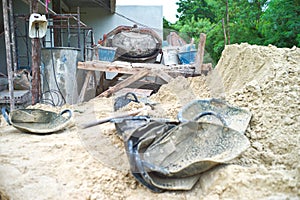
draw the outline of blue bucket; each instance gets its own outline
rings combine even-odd
[[[104,61],[113,62],[115,58],[116,50],[118,48],[114,47],[100,47],[98,48],[99,60]]]
[[[197,51],[190,51],[188,52],[184,52],[178,53],[178,57],[182,65],[183,64],[190,64],[195,62],[195,58],[196,58]]]

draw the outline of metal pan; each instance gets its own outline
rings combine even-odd
[[[179,111],[178,116],[178,120],[182,122],[189,121],[193,121],[199,113],[208,112],[212,112],[216,113],[226,121],[226,125],[230,128],[238,131],[239,132],[244,133],[250,121],[251,117],[251,113],[244,109],[237,107],[232,106],[228,104],[223,100],[217,99],[212,98],[212,99],[201,100],[197,100],[193,101],[186,105]],[[201,118],[202,121],[213,123],[220,123],[219,121],[215,116],[211,115],[212,116],[206,116],[205,118]]]
[[[54,112],[42,110],[43,109],[20,109],[9,112],[7,108],[3,107],[1,111],[3,116],[9,125],[13,126],[17,129],[23,132],[30,133],[40,134],[44,134],[56,132],[62,130],[70,124],[72,115],[72,111],[68,109],[64,110],[58,114]]]

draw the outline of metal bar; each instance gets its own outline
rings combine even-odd
[[[78,21],[77,20],[78,24],[78,47],[80,50],[80,9],[81,8],[77,7],[77,14],[78,14],[77,19]]]
[[[84,45],[83,52],[84,57],[83,57],[85,61],[87,60],[86,49],[86,43],[85,30],[83,32],[83,41]]]
[[[12,55],[13,67],[14,73],[16,73],[17,69],[17,63],[16,50],[15,37],[15,33],[14,28],[15,28],[14,24],[13,9],[12,0],[9,0],[9,4],[10,18],[10,22],[11,38]]]
[[[10,35],[9,24],[8,11],[7,0],[2,0],[3,14],[4,29],[5,35],[6,54],[7,69],[8,77],[9,88],[10,102],[10,109],[13,110],[14,110],[15,106],[14,97],[13,78],[12,66],[11,59],[11,54]]]
[[[29,30],[27,29],[29,29],[26,23],[26,22],[25,20],[25,24],[24,24],[26,36],[25,38],[26,46],[27,52],[26,50],[27,58],[27,65],[29,68],[30,64],[30,58],[29,60],[30,55],[30,51],[29,46],[30,42],[28,38],[28,34]]]
[[[68,41],[68,47],[70,47],[70,36],[71,38],[70,33],[70,26],[69,17],[67,21],[68,22],[67,27]]]
[[[57,28],[64,29],[68,28],[67,25],[49,25],[48,28]],[[69,25],[70,29],[78,29],[78,26],[76,25],[70,25],[70,27]],[[86,30],[93,29],[90,27],[80,27],[81,29]]]
[[[20,66],[19,55],[19,50],[20,49],[16,48],[16,52],[17,66],[18,68]],[[18,31],[16,31],[16,37],[15,41],[16,43],[15,44],[17,48],[18,45],[18,38],[23,36],[18,36]],[[16,24],[16,16],[14,16],[14,24]],[[17,25],[15,28],[17,29]]]

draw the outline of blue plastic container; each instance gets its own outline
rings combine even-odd
[[[190,64],[195,62],[197,51],[191,51],[187,52],[184,52],[178,53],[178,57],[180,62],[182,63],[180,64]]]
[[[99,60],[104,61],[112,62],[114,61],[117,48],[115,47],[100,47],[98,48]]]

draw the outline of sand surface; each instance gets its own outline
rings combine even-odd
[[[166,117],[175,119],[179,109],[192,100],[214,97],[224,99],[233,105],[250,110],[253,115],[245,134],[249,139],[252,145],[238,158],[233,160],[229,163],[215,168],[203,174],[198,182],[191,191],[166,192],[157,194],[150,191],[137,182],[130,173],[129,167],[122,140],[117,134],[114,124],[108,123],[87,129],[81,129],[80,125],[114,114],[113,107],[114,97],[108,98],[97,98],[82,104],[55,108],[44,105],[36,105],[35,108],[47,109],[58,112],[66,108],[72,109],[74,113],[73,125],[56,134],[42,135],[25,134],[10,126],[1,117],[0,134],[0,193],[2,198],[21,200],[28,199],[144,199],[251,199],[300,199],[300,68],[300,48],[277,48],[273,46],[266,47],[244,44],[226,46],[214,71],[208,77],[203,76],[191,78],[178,77],[168,84],[162,86],[156,95],[151,96],[150,101],[158,103],[152,111],[148,106],[143,112],[155,117]],[[142,108],[144,104],[129,104],[126,110],[132,110]]]

